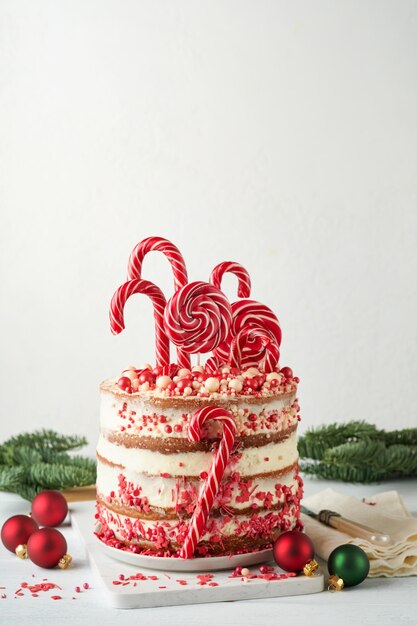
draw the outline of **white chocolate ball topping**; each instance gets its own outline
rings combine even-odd
[[[208,377],[204,383],[205,389],[210,393],[217,392],[220,386],[220,383],[218,379],[214,377]]]
[[[269,381],[276,380],[281,380],[281,374],[280,374],[276,372],[270,372],[272,373],[268,373],[266,377],[266,381],[271,382]]]
[[[260,371],[255,367],[249,367],[244,373],[243,371],[243,375],[246,379],[247,377],[251,378],[260,374]]]
[[[169,376],[161,375],[163,376],[159,376],[156,380],[156,386],[160,389],[164,389],[168,387],[168,386],[172,381],[172,380]]]
[[[128,369],[130,370],[125,370],[122,372],[122,376],[128,378],[133,382],[133,381],[138,379],[138,377],[137,373],[133,370],[132,370]]]
[[[191,373],[189,369],[185,368],[181,368],[178,372],[178,374],[179,378],[183,378],[188,376]]]
[[[234,391],[238,393],[242,390],[243,386],[243,383],[239,380],[235,378],[235,379],[230,380],[229,385],[228,383],[229,388],[234,390]]]

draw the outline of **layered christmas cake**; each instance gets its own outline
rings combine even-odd
[[[138,244],[130,256],[128,279],[113,295],[110,312],[112,331],[117,334],[124,328],[123,309],[126,300],[134,293],[148,295],[154,304],[156,339],[156,365],[146,364],[139,368],[129,367],[118,376],[101,384],[100,436],[97,448],[97,536],[108,545],[138,553],[185,558],[243,553],[268,548],[281,532],[300,527],[300,500],[302,496],[302,483],[298,473],[296,430],[300,418],[297,397],[297,379],[290,368],[278,365],[281,332],[277,318],[267,306],[249,298],[251,287],[248,272],[237,263],[225,262],[215,268],[208,282],[188,283],[184,260],[174,244],[159,238],[149,238]],[[171,262],[175,280],[175,291],[168,303],[158,287],[140,277],[144,255],[153,250],[162,251]],[[238,277],[238,301],[230,303],[220,288],[224,272],[231,272]],[[170,342],[177,347],[177,363],[169,362]],[[204,365],[191,363],[192,354],[198,363],[207,352]]]

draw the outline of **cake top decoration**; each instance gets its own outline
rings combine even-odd
[[[188,283],[188,273],[184,259],[180,251],[172,242],[160,237],[148,237],[137,244],[130,255],[128,266],[127,281],[120,286],[113,295],[110,306],[110,325],[113,333],[118,335],[124,328],[124,306],[132,294],[139,293],[150,297],[154,308],[156,367],[146,364],[140,368],[131,367],[124,370],[116,384],[123,393],[153,393],[159,396],[194,396],[205,397],[214,394],[233,395],[269,395],[273,393],[289,391],[298,380],[293,378],[290,368],[279,369],[281,330],[278,319],[272,310],[264,304],[251,299],[251,281],[248,271],[240,264],[230,260],[215,265],[208,282],[196,281]],[[161,251],[171,263],[174,279],[174,292],[168,302],[159,287],[142,277],[143,258],[151,251]],[[237,292],[238,300],[231,303],[221,289],[222,279],[225,273],[233,273],[238,279]],[[170,363],[170,342],[177,348],[177,363]],[[210,353],[205,364],[200,365],[200,355]],[[197,354],[196,364],[192,366],[190,354]]]

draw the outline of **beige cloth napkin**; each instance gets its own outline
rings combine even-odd
[[[330,489],[327,489],[303,500],[302,504],[315,513],[322,509],[334,510],[349,519],[374,528],[391,536],[393,541],[392,545],[385,547],[376,546],[361,538],[355,538],[324,525],[310,517],[302,513],[302,520],[307,534],[312,540],[317,554],[326,561],[333,549],[342,544],[349,543],[359,546],[366,552],[370,561],[369,577],[384,576],[408,576],[417,574],[417,519],[411,516],[398,492],[392,491],[380,493],[363,501]]]

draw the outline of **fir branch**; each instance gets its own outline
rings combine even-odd
[[[417,446],[417,428],[413,428],[411,429],[405,429],[401,430],[389,431],[385,433],[385,440],[387,445],[392,446],[390,445],[401,444],[406,445]]]
[[[63,489],[94,484],[96,479],[96,465],[95,460],[81,456],[67,453],[86,444],[86,439],[80,436],[62,435],[51,430],[41,430],[30,433],[24,433],[9,439],[0,446],[0,490],[8,491],[20,494],[24,498],[30,500],[38,493],[45,489]]]
[[[39,451],[34,448],[30,447],[26,445],[15,447],[9,447],[10,455],[12,458],[12,463],[15,465],[30,465],[42,461],[42,456]]]
[[[58,452],[72,450],[79,448],[87,444],[86,438],[82,436],[62,435],[52,430],[42,429],[44,430],[35,431],[31,433],[23,433],[13,437],[2,444],[7,447],[29,446],[38,450],[50,448]]]
[[[5,491],[9,491],[14,492],[16,489],[23,481],[25,472],[23,467],[17,467],[2,465],[0,465],[0,490]]]
[[[324,463],[351,466],[360,466],[365,464],[376,469],[386,466],[386,448],[384,443],[378,440],[374,441],[367,438],[366,439],[329,448],[324,452],[323,459]]]
[[[52,463],[36,463],[27,468],[26,483],[37,486],[38,485],[45,489],[63,489],[78,486],[86,486],[95,482],[95,473],[86,469],[67,465]]]
[[[376,427],[363,421],[353,421],[345,424],[332,424],[310,429],[302,436],[298,439],[298,447],[300,456],[318,460],[322,460],[325,452],[329,447],[337,446],[352,441],[357,441],[365,437],[374,438],[378,433]]]
[[[400,445],[390,445],[386,450],[386,458],[385,469],[388,474],[392,473],[398,476],[417,476],[417,445]]]
[[[385,479],[385,473],[366,466],[359,468],[352,466],[343,466],[321,462],[315,463],[300,462],[300,467],[301,471],[308,474],[313,475],[319,478],[330,480],[339,480],[345,482],[361,483],[365,484],[379,481]]]
[[[333,424],[309,430],[299,441],[299,447],[300,457],[304,459],[301,464],[301,468],[305,473],[328,479],[365,483],[401,477],[417,476],[417,429],[407,429],[387,432],[365,422],[354,421],[346,424]]]
[[[44,487],[31,485],[26,483],[21,483],[17,488],[12,491],[28,501],[31,502],[35,496],[39,493],[44,490]]]

